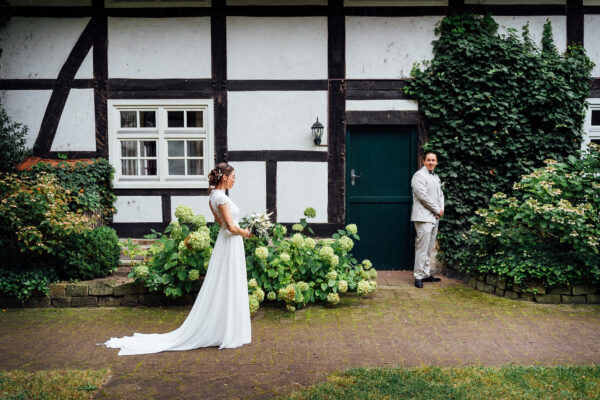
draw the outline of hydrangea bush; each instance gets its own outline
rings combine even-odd
[[[465,237],[468,245],[460,253],[460,266],[464,271],[496,274],[506,279],[508,283],[526,286],[530,283],[540,283],[548,287],[581,283],[600,283],[600,147],[592,143],[588,151],[582,153],[580,157],[571,156],[564,162],[545,160],[546,166],[535,170],[514,184],[511,196],[501,192],[493,195],[488,207],[477,211],[477,220]]]

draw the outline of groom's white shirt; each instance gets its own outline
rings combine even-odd
[[[413,203],[411,215],[411,221],[426,222],[436,222],[436,215],[440,213],[444,208],[444,195],[441,186],[441,181],[437,174],[430,174],[426,167],[424,166],[414,174],[411,181],[411,185],[413,196]]]

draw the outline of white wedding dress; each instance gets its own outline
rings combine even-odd
[[[228,348],[235,348],[251,342],[251,325],[248,298],[247,278],[243,239],[240,235],[230,233],[225,227],[221,226],[212,254],[203,284],[189,315],[178,329],[164,334],[146,334],[136,333],[132,336],[111,339],[104,343],[108,348],[120,348],[118,355],[150,354],[166,351],[182,351],[202,347],[219,346],[219,349]],[[222,204],[228,204],[234,223],[238,224],[239,209],[222,190],[215,190],[210,195],[209,202],[222,221],[223,219],[218,206]]]

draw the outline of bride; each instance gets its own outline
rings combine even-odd
[[[250,237],[250,230],[240,228],[238,224],[239,209],[226,194],[225,190],[232,188],[235,182],[234,168],[226,163],[220,163],[209,173],[209,184],[214,187],[209,198],[209,206],[220,229],[211,257],[203,284],[189,315],[178,329],[164,334],[146,334],[136,333],[132,336],[111,339],[104,343],[108,348],[120,348],[118,355],[128,355],[158,353],[164,351],[182,351],[202,347],[217,346],[221,349],[226,348],[235,348],[251,342],[251,330],[245,257],[242,237]]]

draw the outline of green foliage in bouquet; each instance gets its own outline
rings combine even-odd
[[[446,203],[444,220],[440,227],[440,256],[450,263],[457,263],[459,251],[466,245],[462,234],[469,230],[475,218],[475,210],[485,206],[494,193],[507,192],[520,177],[543,165],[545,159],[562,160],[580,150],[586,102],[590,89],[590,75],[593,65],[581,46],[570,46],[565,54],[559,54],[553,43],[550,21],[544,27],[541,50],[534,44],[525,25],[521,38],[511,29],[507,35],[498,35],[498,25],[492,17],[467,14],[448,16],[439,23],[435,32],[441,36],[433,45],[434,58],[421,69],[418,65],[412,71],[413,78],[404,89],[419,102],[419,107],[428,124],[431,138],[424,149],[437,151],[441,163],[436,170],[445,185]]]
[[[212,253],[212,245],[214,241],[211,237],[211,229],[207,227],[205,217],[195,214],[189,206],[182,205],[176,208],[175,214],[177,220],[170,223],[163,234],[158,231],[145,237],[149,239],[158,239],[149,247],[149,257],[147,261],[135,266],[129,276],[140,282],[153,291],[161,291],[167,296],[176,298],[190,292],[198,283],[200,276],[205,273]]]
[[[459,252],[460,268],[468,272],[493,273],[505,278],[509,284],[541,283],[547,287],[582,283],[600,283],[600,147],[592,143],[589,149],[578,157],[570,156],[564,163],[546,159],[546,166],[523,176],[520,182],[515,183],[510,197],[502,192],[496,193],[490,201],[489,207],[477,211],[478,216],[470,231],[465,236],[466,246]]]

